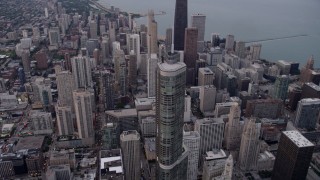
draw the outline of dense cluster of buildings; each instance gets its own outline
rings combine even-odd
[[[150,9],[147,14],[147,24],[138,25],[131,13],[127,14],[114,7],[80,13],[68,9],[64,1],[51,0],[47,1],[31,0],[31,4],[38,2],[43,11],[41,15],[37,16],[40,23],[31,23],[31,27],[14,25],[12,32],[6,34],[6,40],[16,38],[14,51],[18,57],[0,56],[0,123],[1,127],[0,156],[0,178],[44,179],[55,180],[84,179],[88,180],[101,179],[131,180],[148,179],[175,180],[186,179],[191,180],[202,179],[206,180],[257,179],[319,179],[320,169],[320,113],[320,70],[315,68],[313,56],[308,60],[305,66],[299,69],[299,63],[282,60],[273,63],[260,59],[261,44],[249,44],[236,40],[234,35],[228,35],[224,38],[213,32],[209,41],[204,40],[206,16],[202,14],[192,14],[188,24],[187,0],[176,0],[174,22],[174,27],[167,30],[164,38],[160,38],[157,28],[156,14]]]

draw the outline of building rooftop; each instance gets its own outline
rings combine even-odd
[[[121,150],[119,149],[114,149],[110,150],[101,150],[100,153],[100,171],[102,179],[122,179],[119,177],[123,177],[123,168],[121,154]]]
[[[212,71],[212,70],[207,67],[203,68],[199,68],[199,72],[200,72],[204,74],[214,74]]]
[[[174,72],[181,69],[186,67],[186,64],[182,62],[178,62],[170,64],[170,63],[165,62],[163,63],[158,63],[158,66],[161,71],[170,72]]]
[[[302,103],[305,104],[320,104],[320,99],[318,98],[306,98],[299,101]]]
[[[137,110],[135,109],[122,109],[120,110],[113,110],[105,111],[106,114],[112,116],[120,118],[123,117],[133,116],[137,116]]]
[[[283,131],[283,134],[287,136],[291,141],[299,147],[305,147],[314,146],[314,144],[312,143],[301,134],[300,132],[296,131]]]
[[[146,155],[147,160],[156,160],[156,138],[145,138],[144,143],[144,147]]]
[[[120,136],[121,141],[129,141],[136,140],[140,140],[140,135],[136,130],[133,130],[129,131],[123,131],[121,135]]]
[[[205,159],[208,160],[214,160],[227,158],[226,153],[225,154],[224,150],[220,149],[221,150],[215,149],[211,151],[207,151],[206,154]]]
[[[44,141],[45,136],[29,136],[27,137],[19,138],[19,140],[17,144],[14,148],[15,151],[18,151],[24,149],[41,149]]]
[[[304,84],[306,85],[316,90],[316,91],[320,91],[320,86],[317,85],[311,82],[308,82]]]

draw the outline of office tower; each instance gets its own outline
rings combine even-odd
[[[198,86],[213,85],[214,77],[214,73],[211,71],[212,70],[206,67],[203,68],[199,68],[198,73]]]
[[[172,40],[173,36],[172,38],[173,33],[172,30],[173,32],[172,28],[167,28],[166,31],[166,35],[165,44],[167,51],[170,51],[171,50],[171,46],[173,41]]]
[[[200,87],[199,97],[200,101],[200,109],[202,113],[211,112],[213,112],[216,102],[216,93],[217,95],[216,87],[212,85],[205,85]]]
[[[157,65],[158,61],[157,54],[151,54],[150,58],[148,58],[147,72],[148,90],[148,97],[155,97],[156,93],[156,73]]]
[[[296,115],[296,117],[294,121],[294,125],[298,128],[304,128],[308,130],[312,130],[316,128],[316,125],[318,121],[319,123],[320,113],[319,115],[320,109],[320,99],[316,98],[307,98],[299,101],[298,104]]]
[[[30,77],[30,69],[31,71],[30,64],[30,51],[26,49],[24,49],[23,51],[22,49],[21,55],[22,63],[24,71],[27,77]]]
[[[97,22],[92,20],[91,20],[89,25],[90,29],[90,38],[93,39],[97,39]]]
[[[69,53],[65,53],[64,56],[64,61],[65,59],[64,66],[64,70],[68,70],[68,71],[72,72],[72,67],[70,55]],[[56,73],[57,75],[57,72]]]
[[[75,91],[74,78],[73,74],[68,71],[62,71],[56,74],[56,76],[57,87],[59,98],[58,96],[59,102],[59,104],[73,107],[73,103],[72,94],[74,89]]]
[[[92,59],[89,61],[92,61],[94,67],[95,67],[102,64],[101,58],[100,54],[101,56],[100,50],[96,48],[93,50],[93,61]]]
[[[304,84],[303,83],[302,90],[301,99],[306,98],[320,98],[320,86],[317,85],[312,82],[308,82]]]
[[[43,112],[34,110],[36,111],[30,111],[30,119],[32,123],[33,131],[33,132],[35,135],[44,134],[51,134],[53,131],[53,123],[51,113]]]
[[[196,61],[198,58],[197,47],[197,43],[198,29],[194,27],[190,27],[192,28],[186,28],[185,31],[184,57],[184,61],[187,67],[187,84],[190,85],[194,85],[195,83],[195,69]]]
[[[318,69],[314,69],[314,59],[312,55],[308,60],[306,65],[302,68],[301,69],[300,80],[302,83],[311,82],[312,82],[318,85],[320,82],[320,71]],[[291,66],[292,68],[292,63]]]
[[[307,175],[314,148],[314,145],[308,140],[298,131],[283,131],[281,135],[280,141],[274,166],[272,180],[279,180],[284,179],[298,180],[305,179]]]
[[[211,36],[211,41],[212,47],[216,47],[220,45],[220,39],[219,34],[215,33],[212,33]]]
[[[240,124],[241,110],[239,105],[237,104],[235,104],[231,106],[229,115],[228,116],[228,122],[227,122],[225,127],[224,142],[225,148],[232,151],[237,150],[240,146],[239,147],[239,142],[241,142],[241,129]]]
[[[148,42],[147,41],[148,47],[148,54],[157,53],[158,53],[158,42],[157,35],[158,37],[157,28],[157,23],[154,18],[154,12],[153,10],[149,10],[148,13],[148,34],[147,38]]]
[[[205,118],[203,119],[198,119],[196,120],[194,129],[200,134],[200,151],[199,158],[200,158],[208,151],[210,151],[214,149],[221,149],[224,135],[224,122],[222,118]],[[202,161],[202,159],[199,160]]]
[[[202,167],[203,171],[202,176],[202,180],[206,180],[221,179],[218,177],[222,176],[226,165],[227,160],[227,156],[224,150],[220,149],[212,149],[214,150],[207,151],[203,157],[203,163],[201,167],[200,168]],[[220,178],[223,179],[225,178]]]
[[[226,39],[225,48],[225,49],[229,51],[233,51],[234,47],[234,35],[227,35]]]
[[[74,76],[75,88],[81,88],[92,87],[92,79],[90,62],[89,58],[87,56],[83,56],[79,55],[80,56],[74,57],[71,59],[73,75]]]
[[[196,131],[190,131],[188,132],[184,132],[183,135],[183,141],[184,145],[188,147],[189,149],[188,161],[187,180],[195,180],[197,179],[198,171],[199,152],[200,148],[200,136],[198,132]]]
[[[191,27],[196,27],[198,30],[198,41],[204,41],[205,31],[205,26],[206,16],[202,14],[194,14],[192,15],[191,16]]]
[[[45,12],[45,17],[48,18],[49,17],[48,8],[44,8]]]
[[[104,70],[106,71],[101,71],[100,86],[100,90],[103,96],[103,101],[105,104],[105,109],[107,110],[114,109],[114,76],[110,71]]]
[[[135,86],[137,81],[137,55],[132,51],[131,51],[129,56],[128,69],[128,84],[131,86]]]
[[[191,113],[192,115],[191,106],[191,97],[188,95],[186,95],[185,97],[185,101],[184,116],[184,122],[190,122],[191,120]]]
[[[20,87],[23,87],[25,82],[26,82],[26,79],[24,69],[20,67],[19,69],[18,67],[18,75],[19,79]],[[0,88],[1,89],[1,86]],[[1,90],[0,91],[1,93]]]
[[[293,111],[295,111],[297,107],[297,105],[301,98],[302,91],[301,86],[300,86],[296,84],[292,85],[288,90],[288,100],[289,98],[288,107]]]
[[[280,117],[282,113],[282,111],[283,105],[281,100],[275,99],[256,99],[252,100],[248,100],[246,105],[245,116],[246,117],[250,117],[267,118],[275,119]]]
[[[49,79],[45,79],[41,77],[37,78],[35,80],[32,84],[32,89],[34,93],[34,99],[33,97],[34,102],[39,101],[45,106],[47,107],[48,106],[52,103],[52,98],[51,85],[47,80]]]
[[[157,27],[157,23],[156,21],[152,21],[150,25],[150,27],[148,27],[149,35],[148,33],[149,40],[147,40],[150,42],[146,44],[149,44],[148,50],[149,54],[154,53],[158,53],[158,42]]]
[[[188,0],[176,0],[175,8],[174,27],[174,49],[179,51],[180,50],[184,50],[185,34],[185,29],[187,28],[188,24]]]
[[[74,104],[76,119],[77,127],[79,138],[90,138],[94,137],[93,119],[92,106],[92,94],[88,91],[83,89],[80,89],[73,91],[73,96]]]
[[[59,27],[53,27],[49,29],[49,39],[50,45],[55,46],[59,46],[60,38],[60,34]]]
[[[290,80],[288,76],[286,75],[281,75],[283,76],[278,76],[276,79],[274,86],[273,93],[273,98],[277,99],[286,100],[287,96],[288,88],[289,84],[289,80]]]
[[[115,67],[115,80],[120,90],[120,94],[124,96],[126,93],[127,81],[126,76],[127,78],[126,71],[127,71],[125,57],[123,50],[115,50],[114,57],[113,55]]]
[[[241,41],[236,41],[235,50],[235,56],[236,54],[239,58],[243,58],[242,59],[246,57],[246,51],[245,42]]]
[[[46,179],[49,180],[68,180],[72,179],[72,175],[70,170],[70,166],[69,164],[66,164],[62,165],[58,165],[48,166],[46,173]]]
[[[156,143],[157,155],[158,159],[157,166],[157,173],[156,175],[157,179],[186,179],[187,174],[188,154],[188,150],[183,144],[183,126],[184,120],[183,116],[184,112],[185,85],[186,77],[186,66],[183,62],[179,62],[179,56],[178,52],[170,52],[167,56],[166,62],[162,62],[158,63],[157,79],[156,104],[157,132]]]
[[[110,43],[112,43],[116,41],[116,22],[112,21],[110,21],[108,22],[109,26],[108,32],[109,32]]]
[[[248,171],[256,169],[257,161],[259,150],[259,130],[257,127],[255,118],[251,118],[247,124],[245,126],[243,130],[241,141],[239,156],[239,162],[240,168],[244,171]]]
[[[261,49],[262,45],[260,44],[254,44],[250,46],[249,59],[250,60],[259,60],[260,58]]]
[[[148,36],[147,32],[141,31],[140,34],[141,44],[142,52],[143,52],[147,53],[148,43]]]
[[[124,131],[120,136],[120,143],[123,157],[123,161],[125,178],[127,180],[138,180],[141,178],[140,169],[141,166],[140,161],[140,135],[137,131],[133,130],[131,131]]]
[[[109,64],[112,62],[109,59],[110,54],[109,47],[109,42],[108,44],[109,39],[105,37],[102,40],[101,44],[101,48],[102,62],[104,64]]]
[[[141,66],[140,65],[140,60],[141,62],[140,55],[140,38],[139,34],[130,34],[129,37],[129,39],[127,43],[128,47],[128,52],[134,51],[134,55],[135,53],[137,57],[137,67]]]
[[[59,135],[72,135],[74,131],[73,119],[72,110],[70,106],[63,106],[59,104],[57,104],[55,108],[57,120],[58,130]]]
[[[88,56],[92,57],[93,55],[94,50],[98,48],[99,48],[99,43],[98,39],[88,39],[86,43],[86,51],[87,51],[86,55],[82,54],[84,56]]]

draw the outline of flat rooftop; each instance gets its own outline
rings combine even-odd
[[[145,138],[144,143],[144,147],[146,155],[147,160],[151,161],[152,160],[156,160],[156,138]]]
[[[314,146],[314,144],[312,143],[301,134],[300,132],[296,131],[283,131],[283,134],[287,136],[291,141],[299,147],[305,147]]]
[[[226,159],[227,158],[226,154],[222,149],[218,150],[219,149],[215,149],[211,151],[207,151],[206,154],[206,155],[205,159],[208,160],[224,159],[224,158]]]
[[[15,151],[18,151],[24,149],[41,149],[44,141],[45,136],[29,136],[27,137],[19,138],[19,140],[17,144],[14,148]]]
[[[134,109],[129,109],[113,110],[105,111],[106,114],[114,117],[124,117],[133,116],[137,116],[137,111],[134,107]]]

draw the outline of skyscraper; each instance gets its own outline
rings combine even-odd
[[[120,142],[123,158],[124,172],[125,176],[125,180],[139,180],[141,176],[140,171],[140,166],[141,168],[140,161],[140,135],[137,131],[133,130],[131,131],[123,131],[121,135],[120,136]]]
[[[232,51],[234,48],[233,49],[234,45],[234,35],[227,35],[226,39],[225,48],[227,50]]]
[[[31,71],[30,64],[30,51],[26,49],[24,49],[23,51],[22,49],[21,55],[23,68],[26,76],[29,77],[30,77],[30,69]]]
[[[125,56],[123,50],[115,50],[113,58],[114,58],[115,74],[115,80],[119,88],[121,96],[126,94],[127,81],[126,68],[127,70],[126,65]]]
[[[198,73],[198,86],[213,85],[214,78],[214,74],[210,68],[204,67],[206,68],[199,68]]]
[[[168,28],[167,30],[166,28],[166,35],[165,44],[167,51],[170,51],[171,50],[172,40],[173,36],[172,38],[173,32],[172,34],[173,29],[172,28]]]
[[[97,37],[97,27],[98,29],[97,22],[92,20],[90,22],[90,38],[92,39],[96,39]]]
[[[198,132],[196,131],[190,131],[188,132],[184,132],[183,137],[183,143],[189,148],[188,163],[187,180],[193,180],[197,179],[198,171],[199,152],[200,148],[200,136]]]
[[[129,56],[128,69],[128,84],[131,86],[135,86],[137,81],[137,55],[132,51],[131,51]]]
[[[74,130],[73,120],[72,115],[72,111],[70,106],[62,106],[58,104],[57,104],[55,108],[57,120],[58,130],[59,135],[69,135],[73,134]]]
[[[100,85],[100,90],[103,96],[103,100],[102,100],[105,104],[105,109],[107,110],[114,109],[114,76],[110,71],[104,70],[106,71],[102,71],[100,75],[101,75],[100,80],[101,80]]]
[[[93,119],[92,106],[92,94],[88,91],[83,89],[80,89],[73,91],[73,97],[75,110],[77,127],[79,136],[81,138],[90,138],[94,137]]]
[[[190,27],[192,28],[187,28],[185,29],[184,56],[184,61],[187,67],[187,84],[190,85],[194,85],[195,83],[195,74],[196,60],[198,59],[197,46],[198,29],[194,27]]]
[[[155,97],[156,93],[156,73],[157,65],[158,61],[157,54],[151,54],[150,58],[148,59],[147,66],[147,72],[148,90],[148,97]]]
[[[176,0],[175,8],[174,27],[174,49],[177,50],[184,50],[185,29],[188,25],[188,1],[186,0]]]
[[[90,62],[89,58],[85,56],[79,56],[71,58],[72,68],[75,84],[75,87],[78,88],[92,87],[92,79]]]
[[[157,23],[154,18],[154,14],[153,10],[150,10],[148,13],[148,45],[148,54],[154,53],[158,53],[158,42],[157,35],[158,37],[157,28]]]
[[[59,104],[73,107],[73,104],[72,93],[75,88],[74,83],[74,76],[68,71],[62,71],[58,73],[57,72],[56,79],[57,84],[57,88],[59,95]]]
[[[133,51],[134,53],[137,57],[137,67],[141,66],[140,65],[140,38],[139,34],[130,34],[129,37],[127,44],[128,46],[128,52],[129,52]]]
[[[60,32],[59,27],[53,27],[49,29],[49,39],[50,45],[57,46],[59,45],[60,39]]]
[[[205,26],[206,16],[202,14],[194,14],[192,15],[191,16],[191,27],[196,27],[198,30],[198,41],[204,41],[205,31]]]
[[[235,51],[235,55],[236,55],[240,58],[245,58],[246,55],[245,42],[241,41],[236,41]]]
[[[308,172],[309,167],[313,152],[315,146],[308,140],[298,131],[283,131],[280,140],[276,158],[273,170],[273,175],[272,180],[280,180],[285,179],[298,180],[305,179]]]
[[[239,163],[240,167],[243,171],[247,171],[254,170],[256,167],[259,151],[259,131],[256,124],[256,120],[255,118],[251,118],[247,124],[245,126],[242,135],[240,148],[239,157]]]
[[[299,128],[304,128],[308,130],[312,130],[316,128],[316,125],[319,120],[320,106],[320,99],[316,98],[307,98],[299,101],[298,104],[295,121],[294,120],[294,125]]]
[[[200,149],[199,158],[201,158],[207,151],[211,151],[214,149],[221,149],[222,147],[223,138],[224,134],[224,122],[222,118],[203,118],[205,119],[200,119],[196,120],[194,130],[200,133]],[[202,161],[202,159],[199,160]]]
[[[188,150],[183,144],[184,103],[185,95],[186,66],[183,62],[179,62],[179,52],[171,52],[167,54],[166,62],[162,62],[158,63],[157,81],[156,102],[157,133],[156,141],[158,162],[156,178],[160,180],[171,179],[173,180],[186,179],[187,174],[188,154]]]
[[[290,80],[288,76],[286,75],[281,75],[283,76],[278,76],[276,79],[274,86],[273,98],[278,99],[285,100],[287,97],[288,88],[289,84],[289,80]]]
[[[241,140],[241,136],[240,138],[241,133],[240,122],[241,110],[239,105],[237,104],[235,104],[231,106],[230,112],[228,116],[228,122],[226,123],[225,130],[224,142],[226,150],[237,150],[240,146],[239,147],[239,143]]]

